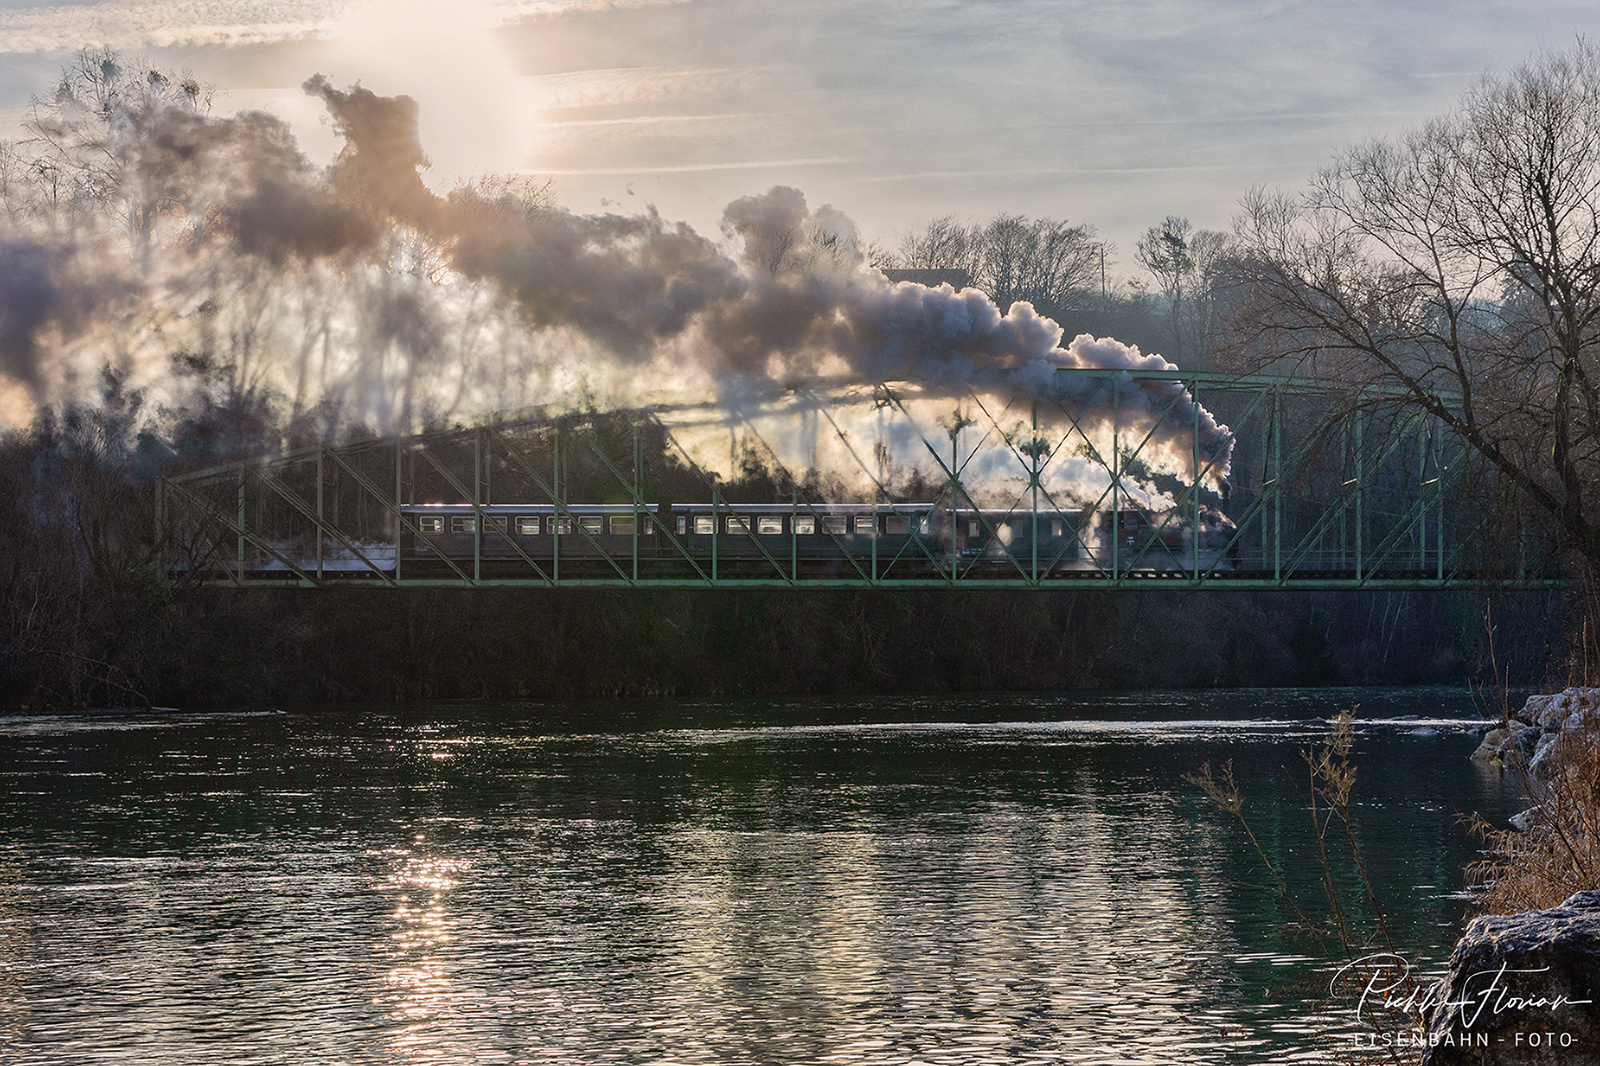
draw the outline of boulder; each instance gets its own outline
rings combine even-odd
[[[1573,687],[1555,695],[1530,697],[1519,715],[1547,731],[1559,730],[1565,722],[1578,715],[1580,719],[1600,711],[1600,689]]]
[[[1543,733],[1538,726],[1527,725],[1514,729],[1510,737],[1503,741],[1500,747],[1500,757],[1509,763],[1515,759],[1526,765],[1533,757]]]
[[[1518,831],[1526,831],[1533,825],[1539,822],[1541,806],[1535,805],[1508,817],[1509,826]]]
[[[1559,693],[1530,696],[1514,716],[1508,718],[1504,726],[1490,730],[1470,756],[1475,761],[1528,767],[1538,778],[1548,780],[1558,760],[1564,758],[1575,737],[1587,734],[1600,727],[1600,688],[1570,687]],[[1557,738],[1568,738],[1558,745]]]
[[[1543,726],[1545,717],[1549,713],[1551,705],[1563,697],[1556,695],[1535,695],[1529,697],[1521,710],[1517,713],[1516,717],[1534,724]]]
[[[1473,760],[1482,761],[1491,761],[1500,757],[1499,750],[1501,745],[1508,737],[1507,731],[1501,728],[1496,728],[1487,733],[1478,747],[1470,756]]]
[[[1600,1066],[1600,923],[1600,890],[1574,893],[1556,909],[1474,919],[1454,950],[1444,981],[1436,987],[1428,1002],[1423,1066],[1483,1066],[1526,1063],[1541,1066]]]
[[[1562,735],[1558,732],[1546,732],[1541,735],[1534,753],[1528,765],[1529,771],[1536,779],[1547,780],[1550,775],[1556,746]]]
[[[1521,708],[1510,716],[1514,729],[1517,722],[1535,725],[1546,731],[1556,731],[1573,713],[1582,714],[1600,711],[1600,688],[1570,687],[1559,693],[1529,696]]]

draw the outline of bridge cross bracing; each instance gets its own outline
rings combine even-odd
[[[1493,529],[1481,482],[1467,455],[1426,409],[1392,390],[1278,377],[1156,371],[1061,370],[1091,385],[1102,379],[1109,402],[1092,411],[1058,400],[1002,397],[974,389],[931,397],[911,385],[798,392],[744,409],[693,405],[585,414],[530,412],[416,434],[321,445],[166,478],[159,484],[158,520],[171,580],[243,587],[734,587],[1400,589],[1551,587],[1563,580],[1553,551],[1537,537]],[[1228,426],[1230,451],[1202,446],[1202,407]]]

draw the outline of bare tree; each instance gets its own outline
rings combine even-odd
[[[1207,355],[1213,338],[1219,283],[1224,273],[1224,266],[1233,250],[1233,240],[1228,234],[1207,230],[1194,230],[1188,218],[1169,216],[1160,225],[1149,228],[1137,242],[1136,259],[1154,277],[1167,301],[1174,351],[1170,354],[1181,361],[1190,356]]]
[[[962,223],[953,214],[934,219],[921,231],[907,234],[901,238],[894,266],[909,269],[932,270],[966,270],[970,277],[976,274],[978,255],[975,228]]]
[[[1091,226],[1046,219],[1031,220],[1021,215],[1001,215],[981,225],[967,225],[948,215],[934,220],[922,230],[902,238],[896,265],[906,268],[964,270],[1002,309],[1024,300],[1046,315],[1058,315],[1079,306],[1098,286],[1103,248]]]
[[[1235,224],[1243,252],[1237,264],[1244,297],[1241,340],[1264,364],[1274,362],[1398,391],[1402,402],[1432,415],[1532,507],[1552,520],[1570,546],[1592,563],[1600,563],[1600,524],[1593,509],[1600,486],[1600,333],[1600,51],[1582,39],[1566,52],[1541,56],[1505,75],[1487,78],[1464,96],[1456,111],[1400,136],[1348,148],[1299,197],[1252,192]]]
[[[1092,227],[1045,219],[1031,221],[1023,217],[1001,215],[989,222],[979,234],[980,259],[978,281],[1002,308],[1018,300],[1027,301],[1046,313],[1058,313],[1081,303],[1081,296],[1091,290],[1098,273],[1099,249]]]
[[[1157,281],[1161,289],[1175,309],[1181,304],[1186,283],[1193,271],[1194,263],[1188,248],[1192,227],[1187,218],[1168,216],[1161,224],[1150,228],[1138,240],[1136,246],[1136,259]]]
[[[61,210],[69,209],[68,225],[110,214],[123,224],[135,262],[146,262],[158,218],[181,209],[191,175],[171,170],[172,116],[186,116],[196,124],[210,108],[213,93],[190,75],[164,72],[135,57],[129,60],[108,49],[84,49],[67,66],[53,96],[32,100],[32,116],[26,125],[34,152],[33,165],[52,227],[62,224]]]

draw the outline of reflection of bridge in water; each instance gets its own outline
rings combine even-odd
[[[168,478],[161,483],[160,518],[173,579],[242,586],[862,587],[1431,589],[1466,586],[1545,587],[1561,580],[1548,546],[1524,533],[1502,535],[1463,451],[1433,417],[1381,390],[1269,377],[1088,370],[1059,373],[1179,383],[1233,432],[1232,470],[1222,479],[1222,457],[1201,454],[1198,405],[1180,405],[1181,390],[1135,419],[1100,411],[1094,423],[1044,399],[1008,408],[992,397],[969,392],[951,418],[929,418],[931,407],[887,387],[828,402],[812,397],[740,415],[713,406],[497,420],[481,426],[317,447]],[[1179,417],[1194,419],[1186,462],[1173,448]],[[794,459],[797,422],[802,426],[809,470]],[[730,452],[707,461],[713,438]],[[823,452],[835,469],[816,473]]]

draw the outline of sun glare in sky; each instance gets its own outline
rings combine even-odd
[[[553,179],[556,200],[577,213],[655,208],[714,235],[729,201],[781,184],[804,189],[809,202],[840,208],[872,238],[887,242],[946,213],[973,221],[1005,213],[1089,223],[1118,250],[1114,266],[1130,271],[1137,236],[1170,213],[1225,230],[1242,194],[1254,186],[1297,189],[1343,145],[1392,134],[1447,110],[1477,78],[1596,31],[1594,0],[1476,0],[1465,8],[1439,0],[1266,4],[1256,0],[957,0],[919,4],[881,0],[0,0],[0,117],[18,130],[32,96],[47,95],[78,48],[108,46],[196,76],[219,89],[218,113],[259,108],[283,116],[314,163],[328,163],[341,146],[320,103],[299,91],[309,75],[419,101],[428,184],[439,192],[476,173],[513,172]]]
[[[530,147],[531,112],[525,83],[515,75],[510,59],[490,35],[497,19],[485,3],[469,0],[442,4],[428,0],[369,0],[352,8],[328,32],[336,43],[327,74],[337,86],[356,83],[383,95],[408,94],[419,102],[421,139],[432,163],[423,179],[437,192],[446,192],[460,180],[480,174],[521,170]]]

